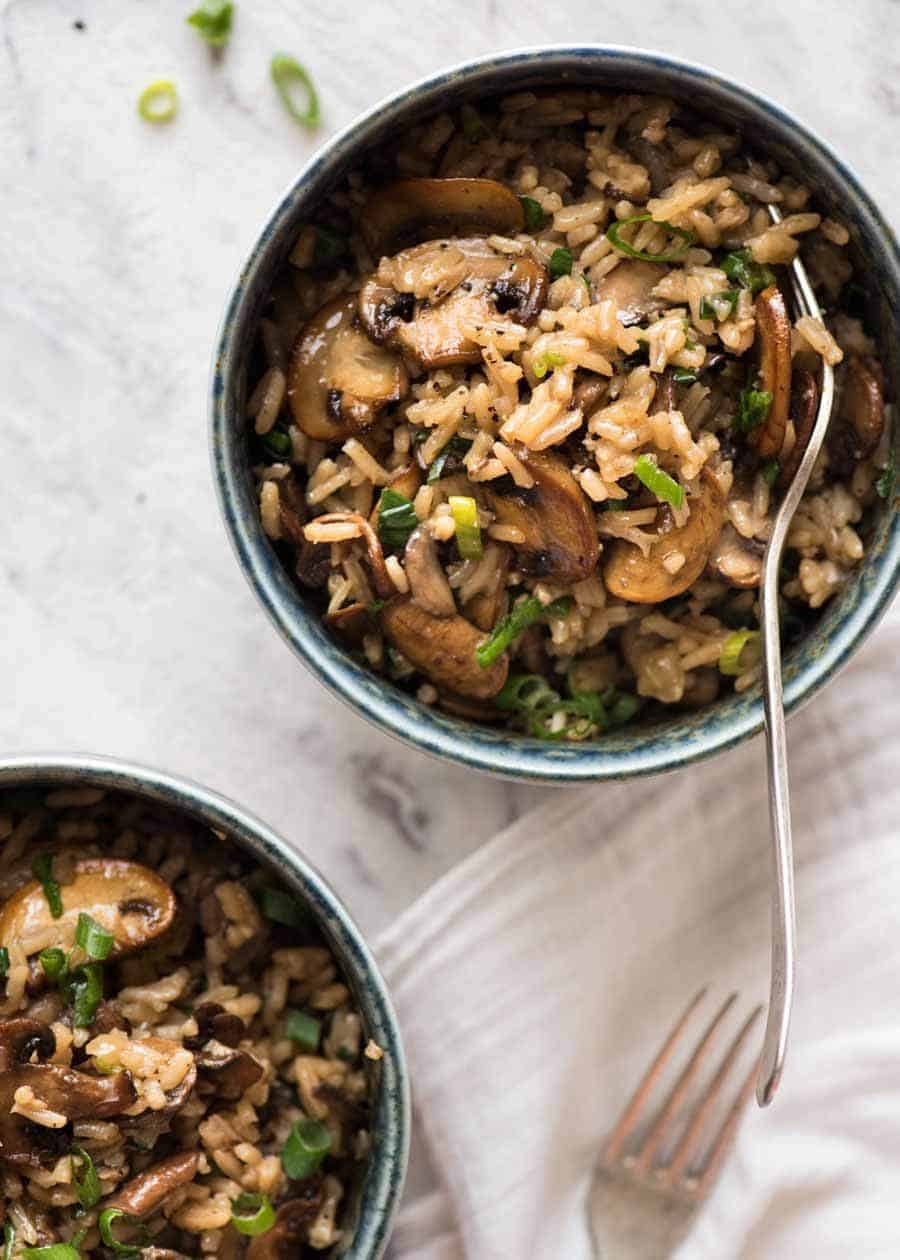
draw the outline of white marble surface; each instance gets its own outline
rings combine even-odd
[[[258,606],[229,551],[214,500],[206,448],[206,389],[211,344],[230,281],[269,206],[320,141],[380,97],[459,58],[531,42],[590,40],[645,44],[703,60],[781,99],[851,157],[882,203],[900,193],[891,140],[900,112],[900,6],[891,0],[697,3],[693,0],[643,0],[632,4],[493,2],[239,0],[234,36],[225,57],[216,61],[183,21],[191,0],[11,0],[3,5],[0,59],[0,225],[3,265],[0,275],[0,642],[0,748],[5,752],[84,749],[139,759],[196,777],[258,811],[302,847],[330,877],[368,930],[384,925],[442,872],[543,795],[539,790],[503,784],[438,764],[383,737],[323,692],[281,643]],[[325,123],[309,136],[283,114],[268,79],[268,59],[275,50],[291,51],[309,67],[320,89]],[[161,76],[177,81],[182,108],[171,127],[152,127],[138,120],[134,100],[143,86]]]

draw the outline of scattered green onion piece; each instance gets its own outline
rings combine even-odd
[[[546,617],[550,619],[564,617],[572,606],[572,597],[563,597],[543,606],[537,596],[531,596],[511,610],[494,628],[489,637],[476,648],[476,658],[480,667],[484,669],[490,667],[525,629]]]
[[[296,1042],[305,1050],[314,1054],[318,1049],[321,1035],[322,1024],[320,1020],[304,1012],[297,1010],[290,1010],[286,1016],[284,1026],[284,1036]]]
[[[135,1256],[139,1254],[149,1236],[148,1231],[142,1226],[141,1233],[141,1242],[137,1245],[124,1243],[116,1239],[112,1231],[113,1222],[121,1218],[128,1224],[137,1224],[136,1219],[120,1208],[111,1207],[101,1211],[98,1220],[98,1226],[102,1241],[108,1247],[118,1254],[125,1256]]]
[[[760,638],[759,630],[741,629],[733,632],[723,643],[718,664],[720,673],[726,676],[736,676],[741,673],[740,658],[744,648],[747,644]]]
[[[308,917],[304,909],[294,896],[280,888],[264,887],[259,894],[259,904],[264,916],[273,922],[292,928],[302,928],[308,926]]]
[[[771,392],[747,388],[742,391],[739,397],[738,410],[733,421],[733,427],[740,433],[747,435],[763,424],[767,417],[773,400]]]
[[[8,949],[5,947],[0,947],[0,979],[4,978],[8,975],[10,967],[10,958]]]
[[[616,512],[629,510],[629,504],[627,498],[623,500],[618,500],[608,499],[604,501],[601,506],[603,511],[612,512]]]
[[[159,80],[145,87],[138,99],[138,112],[145,121],[156,123],[164,123],[170,121],[175,117],[178,106],[177,92],[174,83],[168,80]]]
[[[777,480],[780,473],[780,465],[778,460],[773,459],[766,462],[762,467],[760,471],[764,481],[771,489]]]
[[[552,278],[556,279],[566,275],[570,275],[572,270],[573,258],[571,250],[565,247],[559,247],[553,250],[549,260],[549,271]]]
[[[637,458],[633,471],[638,480],[660,500],[680,509],[684,502],[684,487],[660,468],[652,457],[643,453]]]
[[[630,224],[651,221],[653,217],[650,212],[625,218],[612,224],[606,232],[607,239],[621,252],[631,257],[649,262],[664,263],[675,261],[684,255],[696,238],[693,232],[676,227],[667,221],[659,221],[659,226],[664,227],[683,242],[679,247],[669,254],[655,255],[637,250],[627,242],[621,238],[621,229]]]
[[[674,369],[673,374],[674,383],[682,385],[689,385],[695,383],[698,379],[698,374],[695,370],[678,367]]]
[[[74,1246],[68,1243],[59,1243],[40,1247],[24,1247],[19,1255],[27,1260],[80,1260],[80,1251]],[[129,1254],[138,1254],[136,1250]]]
[[[92,962],[83,965],[75,970],[67,982],[70,1003],[73,1011],[73,1025],[78,1028],[89,1027],[92,1023],[103,994],[103,979],[102,968],[98,962]]]
[[[534,232],[542,227],[545,219],[544,211],[538,202],[533,198],[526,196],[520,196],[519,199],[522,205],[525,217],[525,229],[529,232]]]
[[[262,437],[262,444],[273,455],[280,457],[290,454],[292,447],[291,439],[289,435],[278,429],[274,428]]]
[[[378,506],[378,534],[383,544],[388,548],[398,550],[404,547],[409,537],[418,525],[418,520],[411,501],[400,493],[389,488],[384,488],[381,494]]]
[[[733,315],[741,290],[729,289],[714,294],[709,297],[702,298],[699,307],[699,315],[702,320],[709,320],[715,322],[721,322]]]
[[[473,143],[480,139],[487,134],[488,129],[475,108],[469,104],[463,104],[460,111],[460,117],[463,134],[468,141]]]
[[[477,503],[472,496],[449,496],[449,504],[455,524],[455,536],[460,557],[465,560],[476,560],[482,558],[483,550]]]
[[[52,878],[52,854],[45,852],[36,856],[32,863],[32,874],[41,884],[53,918],[59,918],[63,912],[63,904],[59,884]]]
[[[348,243],[347,238],[335,230],[322,226],[316,226],[313,253],[313,263],[319,266],[327,264],[345,255],[348,250]]]
[[[16,1239],[15,1230],[11,1222],[7,1221],[4,1224],[4,1234],[3,1232],[4,1243],[2,1255],[2,1260],[12,1260]]]
[[[63,950],[57,947],[50,947],[39,952],[38,959],[40,965],[48,979],[52,982],[59,980],[66,970],[66,956]]]
[[[635,717],[641,707],[641,701],[635,694],[624,692],[616,692],[611,704],[607,709],[610,726],[623,725]]]
[[[532,674],[509,675],[501,691],[494,697],[494,705],[507,712],[529,712],[559,701],[560,697],[549,685],[543,676]]]
[[[275,1222],[276,1214],[270,1199],[266,1194],[243,1192],[232,1201],[232,1224],[239,1233],[248,1236],[259,1236],[269,1231]]]
[[[448,460],[452,454],[461,454],[467,451],[471,444],[464,440],[454,436],[441,450],[429,467],[427,479],[427,484],[435,484],[444,474],[444,470]]]
[[[233,4],[228,0],[202,0],[199,8],[186,19],[210,46],[217,48],[223,47],[230,36],[233,16]]]
[[[896,461],[893,447],[888,454],[887,461],[875,483],[876,492],[883,500],[891,500],[894,496],[896,481]]]
[[[530,731],[535,737],[548,740],[579,739],[587,738],[594,728],[604,730],[608,725],[608,718],[599,694],[586,692],[541,708],[534,713],[530,720]],[[575,718],[576,722],[571,726],[567,725],[556,731],[551,729],[553,719],[557,713],[562,713],[568,718]]]
[[[558,352],[548,351],[534,359],[531,366],[534,376],[539,379],[543,378],[551,368],[562,367],[567,363],[566,356]]]
[[[89,1210],[97,1204],[102,1196],[102,1187],[92,1159],[89,1153],[79,1146],[73,1146],[70,1153],[73,1161],[78,1161],[81,1166],[80,1172],[73,1167],[73,1184],[81,1207],[85,1210]]]
[[[755,294],[775,283],[776,279],[775,273],[767,266],[754,260],[748,247],[728,253],[722,260],[720,266],[730,281],[744,289],[748,289]]]
[[[331,1133],[324,1125],[312,1119],[304,1118],[294,1124],[281,1153],[281,1162],[287,1176],[293,1180],[301,1180],[310,1176],[316,1171],[331,1148]]]
[[[377,615],[384,608],[386,601],[382,599],[373,599],[370,603],[366,605],[366,611],[371,615]]]
[[[102,961],[107,958],[114,944],[114,935],[100,925],[90,914],[81,911],[78,918],[75,935],[75,943],[82,948],[89,957],[95,960]]]
[[[292,56],[285,54],[276,54],[271,61],[271,77],[286,110],[295,121],[308,128],[315,128],[320,123],[320,107],[316,91],[310,75]],[[297,84],[306,94],[306,110],[302,111],[298,108],[293,95],[293,89]]]

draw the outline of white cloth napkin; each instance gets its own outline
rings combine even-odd
[[[673,1020],[700,986],[710,985],[704,1016],[733,988],[743,1014],[768,994],[770,873],[764,747],[758,740],[706,764],[660,778],[558,792],[438,883],[382,937],[379,953],[405,1030],[416,1112],[443,1190],[416,1201],[402,1214],[389,1255],[396,1260],[588,1260],[583,1204],[591,1167],[602,1140]],[[678,1260],[897,1257],[900,1240],[900,837],[899,705],[900,616],[895,614],[842,676],[789,723],[800,946],[799,982],[789,1061],[778,1097],[765,1113],[751,1106],[725,1170]]]

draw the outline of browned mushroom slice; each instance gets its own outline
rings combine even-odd
[[[829,436],[829,454],[832,467],[839,476],[848,476],[857,463],[872,454],[879,444],[884,428],[884,402],[880,382],[872,366],[860,357],[852,357],[846,365],[835,420]]]
[[[615,303],[619,321],[626,326],[642,322],[650,315],[662,309],[666,304],[665,300],[654,296],[653,289],[666,273],[666,268],[661,265],[634,259],[621,262],[595,286],[596,301],[611,300]]]
[[[228,1047],[236,1047],[246,1033],[246,1025],[239,1016],[229,1013],[219,1003],[205,1002],[196,1007],[193,1014],[198,1030],[196,1035],[183,1037],[183,1043],[187,1049],[198,1050],[209,1040],[214,1040]]]
[[[352,432],[363,430],[372,424],[385,406],[402,398],[408,389],[408,375],[399,357],[369,340],[357,322],[357,300],[355,296],[345,296],[329,302],[303,327],[293,350],[289,367],[287,395],[295,423],[311,439],[329,442],[341,441]]]
[[[139,1173],[114,1193],[103,1205],[105,1209],[116,1208],[137,1219],[142,1219],[150,1215],[167,1197],[174,1190],[189,1183],[195,1175],[199,1164],[199,1153],[195,1151],[181,1151],[167,1157]]]
[[[603,568],[603,580],[611,594],[627,601],[639,603],[658,603],[682,593],[700,576],[707,564],[724,520],[725,500],[718,482],[709,471],[703,470],[700,494],[689,499],[690,514],[684,526],[676,527],[669,507],[662,507],[658,515],[657,537],[646,556],[638,545],[619,538],[612,544]]]
[[[72,881],[61,886],[63,913],[54,919],[41,884],[32,880],[8,899],[0,912],[0,941],[17,941],[28,957],[49,946],[73,949],[79,915],[85,911],[114,936],[112,956],[120,956],[142,948],[165,932],[172,923],[177,908],[173,890],[151,870],[137,863],[111,858],[83,858],[75,863]]]
[[[759,586],[762,572],[764,545],[755,541],[743,538],[730,523],[725,523],[709,557],[709,567],[712,572],[733,587],[750,588]]]
[[[249,1088],[260,1080],[264,1073],[263,1065],[247,1051],[227,1046],[211,1040],[196,1054],[196,1062],[201,1080],[212,1086],[216,1097],[226,1101],[237,1101]]]
[[[524,226],[524,211],[518,196],[508,187],[492,179],[466,178],[418,178],[398,180],[379,189],[368,202],[361,218],[361,227],[365,240],[376,259],[404,245],[442,235],[457,235],[474,232],[510,234],[520,232]]]
[[[295,1260],[308,1236],[309,1227],[318,1214],[323,1201],[323,1188],[321,1179],[313,1178],[297,1186],[298,1195],[279,1206],[275,1223],[267,1232],[252,1238],[247,1254],[248,1260]]]
[[[353,647],[361,647],[365,636],[372,630],[372,620],[366,605],[356,602],[325,614],[324,622],[338,637]]]
[[[672,370],[667,368],[659,377],[657,381],[656,391],[653,401],[652,407],[654,411],[673,411],[676,406],[676,392],[674,374]]]
[[[460,717],[467,720],[495,724],[505,720],[508,715],[489,702],[478,701],[448,692],[439,692],[437,703],[441,709],[453,716]]]
[[[759,294],[755,306],[759,372],[759,388],[771,394],[772,399],[765,421],[750,433],[748,440],[757,450],[761,459],[768,459],[778,455],[784,440],[789,412],[791,388],[791,324],[784,298],[777,286],[772,285]]]
[[[781,462],[778,483],[780,487],[785,488],[791,483],[801,462],[815,425],[818,401],[818,386],[812,374],[803,370],[798,370],[793,373],[791,397],[791,414],[794,426],[795,442],[790,454]]]
[[[469,238],[456,241],[440,240],[428,242],[383,261],[379,271],[364,284],[359,297],[359,313],[365,329],[374,341],[396,348],[428,368],[479,362],[482,350],[470,337],[469,330],[499,318],[526,325],[534,321],[545,299],[547,284],[547,269],[530,258],[512,259],[495,252],[483,238]]]
[[[496,576],[489,588],[474,595],[467,601],[463,609],[463,614],[481,630],[488,634],[506,611],[506,581],[510,566],[510,552],[507,547],[492,543],[488,546],[495,548],[499,554]]]
[[[317,524],[352,524],[358,527],[366,546],[367,557],[374,586],[379,597],[386,600],[396,592],[386,568],[382,545],[374,527],[365,517],[355,513],[329,513],[315,519]]]
[[[433,537],[426,528],[419,526],[410,535],[404,550],[404,566],[410,589],[411,597],[418,606],[437,618],[447,618],[456,615],[456,603],[445,572],[440,563]]]
[[[477,662],[475,651],[483,637],[482,633],[462,616],[435,618],[408,598],[392,600],[382,611],[381,620],[386,636],[396,649],[418,670],[425,675],[442,691],[451,692],[468,699],[485,700],[497,694],[505,683],[508,671],[508,662],[505,655],[488,668],[482,669]]]
[[[484,483],[488,505],[500,524],[516,527],[524,536],[524,542],[514,544],[515,564],[520,571],[560,583],[577,582],[589,576],[595,569],[599,554],[599,544],[594,513],[586,497],[563,461],[556,455],[546,452],[526,452],[519,455],[534,480],[534,487],[524,488],[504,478],[500,487],[497,482]]]

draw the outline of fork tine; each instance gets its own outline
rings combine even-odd
[[[736,1060],[741,1048],[764,1008],[760,1004],[749,1014],[725,1054],[703,1097],[698,1104],[684,1133],[679,1141],[665,1170],[665,1179],[670,1183],[674,1182],[683,1172],[694,1155],[706,1121]]]
[[[698,1200],[704,1198],[718,1175],[722,1162],[728,1153],[744,1111],[754,1089],[761,1059],[761,1055],[755,1059],[746,1076],[739,1092],[720,1130],[713,1143],[705,1163],[698,1173],[692,1193]]]
[[[693,998],[675,1024],[659,1052],[650,1065],[626,1106],[605,1145],[601,1161],[608,1164],[617,1159],[636,1122],[637,1116],[668,1060],[677,1041],[690,1018],[707,993],[707,989],[703,988]]]
[[[695,1051],[673,1087],[659,1116],[653,1125],[635,1159],[633,1167],[635,1174],[639,1176],[647,1173],[660,1146],[667,1135],[673,1120],[700,1066],[720,1024],[738,996],[733,992],[725,1001],[711,1021]]]

